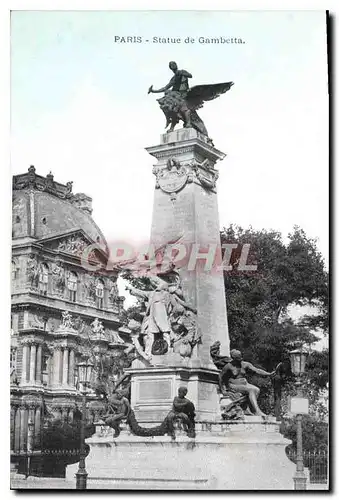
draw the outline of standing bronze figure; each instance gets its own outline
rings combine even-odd
[[[179,70],[176,62],[172,61],[169,64],[169,68],[173,71],[174,75],[167,85],[157,90],[153,90],[153,85],[150,86],[148,93],[165,93],[165,95],[158,100],[160,106],[166,117],[166,129],[170,124],[169,132],[173,131],[174,127],[182,120],[185,128],[193,127],[199,132],[208,137],[208,132],[203,122],[197,113],[197,109],[203,107],[203,103],[214,99],[218,97],[229,90],[233,84],[233,82],[205,85],[200,85],[189,88],[188,79],[193,77],[187,70]]]

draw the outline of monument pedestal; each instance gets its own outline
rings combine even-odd
[[[278,431],[278,425],[273,419],[267,422],[258,417],[247,417],[245,422],[226,422],[197,424],[197,438],[191,439],[184,435],[178,435],[176,440],[172,441],[169,436],[155,437],[137,437],[124,430],[117,439],[113,439],[112,430],[105,427],[98,427],[97,433],[91,438],[86,440],[91,449],[86,461],[86,468],[88,472],[87,489],[150,489],[175,490],[293,490],[293,477],[296,466],[286,457],[285,448],[290,443]],[[74,464],[67,467],[67,480],[73,481],[78,465]]]
[[[154,422],[161,423],[172,408],[173,400],[178,393],[178,387],[185,386],[188,390],[189,398],[195,405],[197,422],[206,421],[214,421],[218,418],[219,398],[217,393],[218,381],[218,371],[199,367],[177,366],[171,366],[167,364],[162,366],[158,366],[141,369],[132,368],[125,371],[131,374],[131,405],[135,413],[136,418],[139,423]]]

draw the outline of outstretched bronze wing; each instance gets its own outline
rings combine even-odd
[[[232,86],[234,82],[227,82],[223,83],[206,85],[198,85],[193,87],[189,90],[187,94],[186,99],[188,106],[191,110],[195,110],[201,108],[203,105],[204,101],[209,101],[214,99],[218,97],[222,94],[228,91]]]

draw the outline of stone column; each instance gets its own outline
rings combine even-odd
[[[74,386],[74,377],[75,359],[74,350],[72,349],[70,349],[69,356],[69,375],[68,373],[69,385],[73,388]]]
[[[11,405],[11,409],[10,432],[10,449],[12,453],[14,451],[15,435],[15,423],[16,411],[16,407],[15,405]]]
[[[41,447],[41,408],[39,405],[36,409],[35,414],[35,429],[34,446],[36,449],[40,449]]]
[[[29,382],[34,385],[35,381],[36,361],[36,352],[37,346],[34,344],[31,345],[30,354],[30,371]]]
[[[62,357],[61,349],[58,345],[54,347],[53,362],[53,385],[60,385],[61,375],[61,355]]]
[[[21,414],[21,410],[19,406],[16,406],[16,410],[14,428],[14,448],[15,452],[19,452],[20,450],[20,432]]]
[[[24,384],[27,382],[27,363],[29,351],[29,346],[26,344],[24,344],[22,350],[23,350],[22,359],[22,366],[21,383]]]
[[[36,370],[36,382],[40,384],[42,383],[42,376],[41,372],[42,366],[42,346],[40,343],[37,348]]]
[[[64,348],[63,353],[63,365],[62,380],[62,384],[63,386],[67,386],[68,384],[68,369],[69,353],[68,348]]]
[[[26,423],[27,419],[26,417],[27,411],[26,407],[22,405],[20,408],[20,452],[22,452],[26,451],[27,437],[27,427]]]
[[[51,355],[48,359],[47,363],[47,367],[48,371],[47,370],[48,376],[48,386],[49,386],[53,385],[54,381],[54,368],[53,359],[53,355]]]

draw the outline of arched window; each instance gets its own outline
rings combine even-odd
[[[49,269],[47,264],[43,262],[40,266],[39,271],[39,292],[44,295],[47,295],[48,288],[49,274]]]
[[[99,308],[103,308],[104,298],[104,285],[103,281],[99,279],[96,284],[96,306]]]
[[[69,300],[73,302],[76,302],[77,287],[77,282],[78,280],[77,275],[75,272],[71,271],[68,276],[67,283],[67,287],[69,291]]]

